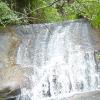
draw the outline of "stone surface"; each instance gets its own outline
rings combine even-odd
[[[21,94],[21,90],[19,89],[17,89],[12,91],[7,88],[5,90],[1,91],[0,92],[0,97],[4,99],[2,100],[7,100],[5,99],[9,100],[7,99],[11,100],[11,98],[16,98],[16,96]],[[0,100],[1,100],[1,99],[0,98]]]
[[[16,64],[16,51],[18,46],[20,42],[20,38],[19,38],[14,30],[14,29],[11,28],[7,28],[1,31],[0,32],[0,68],[3,67],[9,67],[10,65],[10,67]]]
[[[47,100],[100,100],[100,90],[98,91],[99,90],[90,92],[83,93],[79,93],[71,95],[73,96],[65,97],[60,97],[49,99],[44,99]]]
[[[28,78],[28,75],[32,74],[32,72],[33,72],[31,68],[26,68],[28,67],[24,68],[23,68],[17,65],[18,66],[8,67],[0,68],[0,97],[5,98],[7,98],[3,100],[13,100],[13,98],[14,98],[22,92],[19,90],[25,87],[27,88],[28,87],[29,89],[29,83],[30,85],[32,84],[28,82],[30,82]]]
[[[8,67],[0,68],[0,90],[4,90],[2,89],[8,88],[12,91],[18,89],[19,88],[23,88],[24,86],[27,87],[27,82],[30,82],[28,80],[28,76],[32,74],[33,72],[32,68],[27,68],[29,67],[23,68],[21,67],[17,65],[18,66]]]
[[[100,100],[100,91],[95,91],[91,92],[88,92],[80,94],[75,95],[69,98],[68,100]]]
[[[41,69],[39,71],[39,67],[42,65],[42,61],[44,63],[41,59],[41,55],[44,55],[43,58],[44,59],[46,55],[46,50],[42,48],[46,47],[44,44],[48,45],[47,44],[51,35],[51,33],[48,33],[48,37],[46,37],[48,30],[44,30],[43,33],[41,31],[40,34],[36,31],[32,37],[30,34],[30,33],[34,31],[33,27],[29,26],[27,26],[24,31],[21,26],[21,30],[22,29],[21,33],[23,40],[22,42],[19,37],[17,35],[15,29],[9,28],[5,29],[4,31],[0,32],[0,96],[1,96],[6,99],[3,100],[15,100],[16,95],[19,95],[20,93],[20,87],[21,89],[24,87],[28,89],[31,87],[31,82],[29,78],[33,72],[33,68],[29,67],[31,66],[26,67],[28,65],[34,66],[30,64],[32,63],[34,57],[34,64],[35,63],[37,64],[38,68],[36,69],[36,66],[35,69],[39,72],[41,76],[41,73],[40,73]],[[73,95],[68,98],[65,95],[65,97],[49,98],[51,99],[47,98],[44,100],[100,100],[100,91],[92,91],[94,92],[89,92],[77,94]],[[56,53],[55,54],[56,57],[57,52],[54,47],[58,48],[58,52],[59,55],[59,50],[62,50],[63,48],[62,45],[63,44],[62,40],[64,35],[61,35],[63,33],[59,33],[61,34],[59,35],[54,35],[55,38],[52,37],[53,41],[57,44],[53,45],[55,46],[49,45],[52,50],[50,51],[55,51],[54,52],[50,52],[52,56],[52,54]],[[22,66],[16,65],[16,52],[21,41],[22,45],[20,46],[22,47],[21,50],[23,49],[22,54],[22,58],[17,60],[23,64],[21,65],[26,65],[25,67],[25,68]],[[94,44],[94,46],[98,51],[100,47],[99,44],[100,43],[99,39],[97,40],[98,35],[94,40],[96,41]],[[74,41],[75,36],[80,36],[76,30],[76,32],[76,34],[74,30],[74,34],[71,35],[71,37]],[[44,94],[48,96],[48,92],[45,90],[47,84],[43,83],[44,88]],[[52,84],[47,79],[46,82],[48,83],[47,86],[47,87],[51,87],[48,85]],[[78,43],[79,42],[79,38],[77,38],[74,42]],[[37,74],[36,78],[38,79],[39,74],[37,72],[33,75]],[[62,79],[59,78],[59,82],[60,81],[65,79],[60,78]],[[29,27],[33,28],[27,31],[27,28],[31,28]],[[34,49],[36,46],[36,51],[34,54]],[[84,38],[84,33],[85,31],[83,29],[83,36]],[[58,36],[58,40],[54,39]],[[22,96],[22,99],[17,99],[20,100],[24,100]],[[88,41],[87,35],[85,37]],[[35,57],[29,56],[31,55],[35,55],[33,56]],[[86,59],[88,56],[89,55],[86,55]],[[44,53],[40,53],[43,51],[44,51]],[[40,41],[40,40],[45,39],[42,41]],[[80,40],[82,42],[83,44],[85,43]],[[87,29],[85,25],[84,27]],[[86,40],[86,44],[88,43]],[[58,47],[56,47],[58,45],[60,46]],[[63,65],[61,65],[61,69]],[[36,84],[37,85],[39,82],[36,83]],[[21,56],[20,54],[19,59]],[[40,76],[40,81],[41,79],[41,77]],[[40,27],[40,28],[44,29],[41,27]],[[74,29],[75,31],[76,29],[76,28]],[[58,29],[57,33],[58,31],[60,32]],[[41,44],[37,45],[39,43]],[[49,52],[50,50],[48,48]],[[29,58],[27,57],[28,55],[29,57]],[[59,84],[58,88],[60,86]],[[35,94],[37,93],[35,92],[34,92]],[[62,47],[62,48],[59,48],[60,47]],[[69,47],[66,49],[67,50]],[[77,54],[76,52],[76,54],[75,57]],[[64,56],[65,58],[65,53]],[[37,59],[35,59],[36,58],[37,56]],[[49,56],[48,59],[50,58]],[[23,27],[25,27],[24,25]],[[37,38],[35,37],[39,37]],[[83,39],[82,37],[81,39]],[[25,40],[26,38],[26,42]],[[34,40],[36,39],[36,41]],[[24,46],[23,44],[24,42]],[[59,62],[61,62],[60,60]],[[20,64],[19,62],[18,64]],[[35,78],[34,80],[36,80]],[[56,81],[55,83],[57,83]],[[28,100],[30,100],[29,98]],[[43,100],[42,98],[41,100]],[[78,23],[77,24],[78,26]],[[23,33],[25,34],[22,34]],[[53,34],[52,35],[53,37]],[[52,44],[52,41],[51,42]],[[36,45],[35,43],[36,42]],[[43,46],[45,47],[42,47]],[[32,53],[33,51],[33,54]],[[61,55],[62,57],[62,54]],[[79,55],[80,57],[80,54]],[[31,60],[32,58],[32,61]],[[61,70],[60,71],[61,73]],[[62,83],[63,85],[63,82]],[[65,84],[64,85],[65,87]],[[36,89],[37,91],[37,88]],[[46,94],[45,92],[46,91]],[[50,97],[50,94],[49,95]],[[36,62],[35,61],[36,60]]]

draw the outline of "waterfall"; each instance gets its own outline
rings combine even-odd
[[[18,46],[16,62],[22,66],[23,67],[29,67],[33,68],[33,74],[28,76],[29,80],[28,84],[30,88],[23,88],[21,91],[21,96],[16,99],[21,100],[59,100],[57,99],[51,99],[54,98],[60,98],[66,96],[67,96],[72,93],[83,92],[95,90],[97,87],[96,75],[95,64],[94,55],[94,51],[90,34],[91,34],[91,29],[89,23],[83,20],[75,20],[77,21],[73,21],[60,23],[52,24],[54,23],[46,24],[40,24],[28,25],[18,26],[16,29],[17,33],[21,38],[21,42],[19,48]]]

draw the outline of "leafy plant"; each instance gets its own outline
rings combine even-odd
[[[100,52],[96,52],[95,57],[96,55],[96,60],[99,61],[100,61]]]
[[[70,16],[75,16],[75,18],[79,18],[80,16],[87,19],[89,22],[90,20],[90,24],[91,23],[93,27],[98,28],[100,28],[100,2],[99,2],[96,0],[75,0],[74,2],[70,4],[66,4],[64,8],[67,14],[67,17],[69,20]]]
[[[13,24],[14,22],[14,24],[19,22],[18,16],[17,15],[14,11],[10,9],[6,3],[2,2],[0,2],[0,24],[5,26],[7,24]]]
[[[31,8],[29,14],[30,15],[32,15],[30,16],[34,18],[32,19],[36,18],[34,19],[36,20],[32,20],[33,24],[34,22],[37,23],[52,22],[59,21],[60,19],[59,12],[58,14],[57,9],[53,8],[55,7],[49,6],[50,1],[46,2],[48,1],[42,0],[30,0],[30,7],[28,8]],[[30,21],[30,18],[27,19]]]
[[[0,24],[4,25],[9,24],[16,24],[23,23],[21,24],[30,23],[36,23],[53,22],[72,19],[84,18],[88,20],[94,28],[100,28],[100,4],[99,0],[70,0],[70,3],[69,0],[20,0],[11,0],[13,3],[12,5],[9,0],[1,0],[4,2],[1,2],[0,3]],[[8,2],[7,3],[3,3],[5,2],[4,1]],[[9,5],[7,4],[8,3],[9,3]]]

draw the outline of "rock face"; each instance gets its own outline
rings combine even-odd
[[[100,90],[98,91],[99,90],[95,91],[94,91],[82,93],[78,93],[71,95],[68,97],[64,96],[66,97],[61,98],[57,98],[47,99],[48,100],[100,100]]]
[[[94,43],[94,47],[96,51],[100,51],[100,30],[91,30],[93,31],[92,34],[91,34],[94,41],[93,45]]]
[[[15,57],[16,55],[16,49],[18,46],[20,42],[20,40],[18,36],[16,34],[14,30],[10,28],[8,28],[4,29],[4,30],[0,32],[0,67],[7,67],[12,66],[16,64],[16,60],[15,62],[16,59]]]
[[[26,89],[28,87],[29,89],[28,83],[29,85],[28,77],[27,76],[31,74],[32,74],[32,69],[30,68],[25,67],[27,68],[23,68],[18,65],[9,67],[0,68],[0,97],[6,98],[10,98],[13,97],[13,98],[17,96],[18,94],[19,96],[21,92],[20,91],[22,90],[19,90],[25,87]]]
[[[15,59],[16,61],[15,55],[16,57],[16,52],[18,45],[20,42],[20,40],[16,34],[13,29],[9,28],[8,28],[4,29],[4,30],[0,32],[0,97],[6,98],[7,97],[11,95],[11,93],[15,94],[16,91],[21,87],[22,81],[23,79],[24,81],[24,77],[22,72],[18,66],[16,68],[16,63]]]
[[[77,22],[73,22],[58,24],[48,24],[42,25],[44,24],[36,25],[27,25],[19,26],[15,28],[8,28],[0,32],[0,97],[1,97],[5,100],[15,100],[13,99],[17,97],[15,96],[22,94],[21,99],[16,98],[19,100],[72,100],[88,100],[88,99],[91,93],[88,93],[89,95],[83,94],[75,95],[69,98],[65,97],[64,99],[63,94],[65,96],[76,91],[78,92],[82,92],[95,89],[97,88],[97,83],[95,70],[94,51],[93,47],[91,42],[90,35],[89,25],[84,21],[75,21]],[[89,100],[97,100],[92,98]],[[95,93],[99,94],[99,91]],[[94,91],[92,94],[95,95]],[[55,97],[54,99],[52,98]]]
[[[26,83],[27,85],[26,79],[27,81],[27,76],[26,78],[27,73],[30,74],[30,69],[32,72],[31,68],[27,68],[23,69],[18,65],[16,63],[16,56],[17,46],[18,48],[20,41],[21,43],[20,37],[18,37],[18,36],[14,30],[14,29],[10,27],[11,28],[7,28],[2,31],[0,31],[0,97],[6,98],[10,97],[9,98],[12,96],[15,96],[21,93],[19,92],[18,94],[18,91],[20,91],[20,87],[21,88],[25,86]]]
[[[20,36],[22,39],[22,41],[18,49],[17,54],[17,64],[19,64],[23,66],[27,65],[28,66],[32,66],[34,70],[34,74],[31,76],[30,80],[32,80],[32,85],[31,89],[23,89],[22,92],[24,96],[22,96],[22,100],[30,100],[31,97],[31,100],[47,100],[47,98],[51,98],[50,99],[58,97],[59,98],[72,93],[75,92],[80,92],[91,91],[96,89],[98,85],[97,84],[96,76],[97,74],[95,70],[94,51],[91,38],[90,39],[91,29],[88,23],[82,20],[80,21],[68,22],[57,24],[49,24],[29,25],[23,25],[16,28],[17,32]],[[60,100],[58,99],[53,99],[56,100]]]
[[[13,67],[9,68],[11,67],[0,68],[0,90],[2,90],[6,88],[10,88],[12,90],[19,88],[21,88],[21,86],[23,82],[22,80],[24,80],[24,78],[23,73],[19,67],[13,66],[15,67]]]

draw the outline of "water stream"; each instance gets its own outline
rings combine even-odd
[[[21,96],[16,99],[19,100],[49,100],[47,99],[54,100],[51,98],[60,98],[68,95],[72,93],[82,92],[91,91],[96,89],[98,84],[97,83],[95,65],[94,55],[94,51],[90,35],[91,33],[91,29],[89,23],[83,20],[80,20],[76,21],[67,22],[52,24],[46,24],[26,25],[20,26],[16,28],[16,30],[22,41],[19,46],[17,52],[17,57],[16,61],[18,65],[19,64],[23,67],[29,67],[33,68],[33,74],[28,76],[29,82],[27,88],[23,88],[21,91]],[[57,100],[59,99],[54,99]]]

